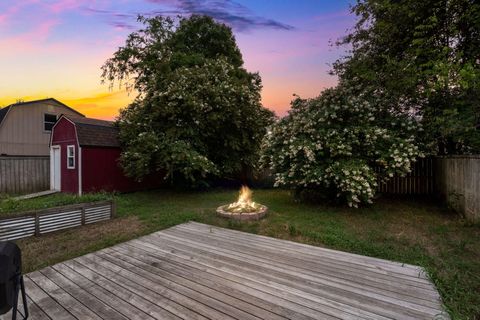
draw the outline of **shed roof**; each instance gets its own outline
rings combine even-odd
[[[120,147],[120,145],[118,137],[119,131],[117,127],[115,127],[113,122],[109,121],[102,120],[90,118],[81,118],[65,117],[74,123],[76,127],[78,140],[80,146],[109,147]]]

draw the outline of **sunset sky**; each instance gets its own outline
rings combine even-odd
[[[232,27],[248,70],[260,72],[263,82],[262,103],[280,116],[287,112],[293,92],[305,98],[316,96],[326,87],[335,85],[337,79],[327,74],[330,64],[343,54],[342,50],[330,46],[330,42],[344,35],[346,30],[353,26],[355,19],[349,12],[349,0],[238,0],[234,1],[184,0],[0,0],[0,107],[13,103],[19,99],[28,100],[53,97],[75,108],[90,117],[113,119],[118,113],[119,108],[127,106],[134,96],[117,87],[110,91],[108,85],[100,83],[100,67],[126,39],[127,35],[139,27],[135,20],[138,14],[148,15],[207,14]]]

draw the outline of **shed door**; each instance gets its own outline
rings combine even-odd
[[[59,146],[53,146],[51,150],[51,180],[51,190],[54,190],[61,191],[61,161],[60,150],[61,150]]]

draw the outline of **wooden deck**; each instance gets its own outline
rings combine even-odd
[[[442,309],[438,292],[419,267],[347,253],[190,222],[43,269],[26,275],[26,286],[32,319],[278,319],[447,319]]]

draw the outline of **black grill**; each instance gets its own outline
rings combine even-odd
[[[28,315],[27,305],[25,292],[22,273],[21,251],[15,243],[11,242],[0,242],[0,315],[6,313],[12,309],[12,319],[16,319],[17,314],[17,310],[19,290],[21,289],[24,308],[23,318],[26,319]]]

